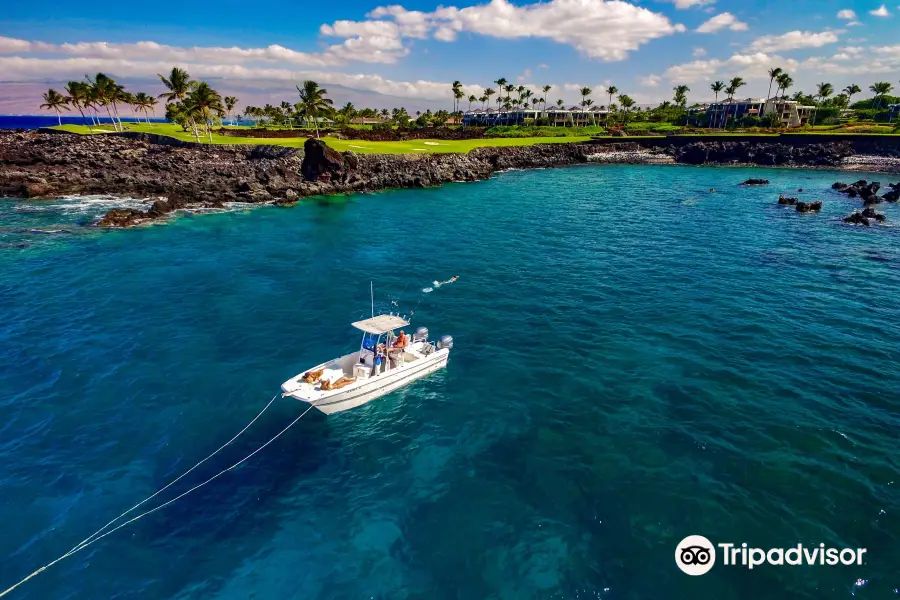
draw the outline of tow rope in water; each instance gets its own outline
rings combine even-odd
[[[117,521],[152,499],[176,483],[232,443],[249,428],[271,405],[279,395],[284,396],[284,394],[276,394],[262,410],[239,432],[227,442],[165,486],[153,494],[124,512],[85,539],[63,555],[38,569],[17,583],[1,592],[0,597],[5,596],[29,580],[57,563],[89,546],[122,528],[169,505],[202,487],[228,472],[236,468],[272,443],[294,425],[314,407],[315,403],[311,403],[305,411],[277,434],[261,446],[239,461],[176,497],[154,508],[140,514],[104,533],[104,531]]]

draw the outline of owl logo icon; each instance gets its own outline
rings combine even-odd
[[[697,576],[705,574],[714,566],[716,557],[714,544],[706,538],[698,535],[690,535],[682,540],[676,547],[675,560],[678,567],[685,573],[692,576]]]

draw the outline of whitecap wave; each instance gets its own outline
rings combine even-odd
[[[46,213],[50,212],[62,214],[81,215],[101,215],[114,208],[123,208],[144,209],[157,198],[137,198],[102,195],[70,195],[51,200],[24,201],[14,210],[24,213]]]

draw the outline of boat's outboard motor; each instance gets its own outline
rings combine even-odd
[[[453,340],[452,336],[445,335],[440,338],[438,345],[438,349],[453,349]]]
[[[426,341],[428,337],[428,329],[425,327],[419,327],[416,331],[413,337],[413,341]]]

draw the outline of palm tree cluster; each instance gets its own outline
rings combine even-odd
[[[166,116],[168,120],[178,123],[186,130],[190,130],[198,142],[200,142],[200,125],[204,126],[209,143],[212,143],[212,125],[221,123],[221,119],[232,111],[238,98],[228,97],[231,108],[227,108],[225,99],[206,82],[192,80],[186,70],[174,66],[168,75],[158,74],[160,80],[168,91],[158,97],[166,99]]]
[[[130,94],[112,78],[102,73],[98,73],[93,77],[85,75],[85,81],[69,81],[65,87],[65,95],[52,88],[42,95],[44,103],[39,106],[43,109],[54,110],[61,126],[61,110],[70,110],[70,105],[76,108],[82,116],[84,122],[92,132],[94,127],[100,124],[99,110],[104,108],[116,131],[123,130],[122,122],[119,113],[119,107],[130,106],[135,120],[139,121],[138,113],[143,113],[148,123],[150,123],[150,113],[154,111],[157,102],[155,98],[145,93]]]
[[[523,85],[517,86],[509,83],[506,78],[502,77],[492,82],[497,88],[490,87],[484,88],[480,96],[472,94],[468,98],[469,105],[467,110],[472,111],[472,104],[479,104],[482,110],[488,109],[492,102],[491,98],[496,95],[496,110],[509,112],[518,110],[529,109],[540,112],[547,112],[549,105],[561,110],[564,106],[563,99],[557,99],[555,104],[551,104],[550,99],[551,85],[545,85],[540,88],[541,96],[536,95],[534,91]],[[579,106],[581,107],[582,121],[586,121],[586,115],[594,106],[594,100],[590,97],[593,92],[590,88],[585,87],[580,90],[581,100]],[[459,100],[465,98],[459,81],[455,81],[451,86],[451,91],[454,99],[453,110],[453,116],[462,116],[459,106]],[[609,95],[609,101],[607,115],[607,125],[609,118],[609,114],[615,107],[612,101],[618,90],[615,86],[607,86],[606,91]],[[634,101],[626,95],[619,95],[618,99],[620,104],[626,111],[635,105]],[[602,110],[608,106],[597,105]]]

